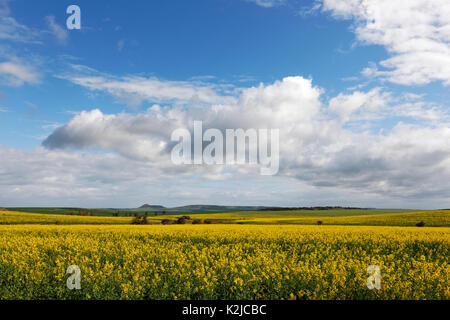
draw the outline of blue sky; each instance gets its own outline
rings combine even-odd
[[[448,21],[438,4],[428,7],[424,1],[418,0],[412,6],[401,2],[393,9],[387,1],[272,1],[268,0],[130,1],[39,1],[39,4],[21,0],[1,0],[0,7],[0,144],[3,155],[0,159],[0,176],[4,176],[3,188],[19,190],[0,198],[8,205],[34,205],[32,195],[43,205],[63,205],[57,190],[72,188],[57,171],[39,176],[45,187],[29,180],[15,184],[11,177],[56,164],[60,166],[69,155],[92,157],[93,167],[102,163],[101,157],[117,157],[116,162],[147,167],[152,173],[144,180],[133,171],[126,177],[114,177],[114,186],[94,168],[88,177],[79,173],[81,163],[70,163],[74,187],[67,205],[106,206],[132,206],[134,202],[153,202],[147,196],[155,192],[153,185],[159,177],[168,181],[164,186],[171,193],[158,193],[154,201],[168,205],[203,202],[232,204],[242,188],[253,190],[241,204],[296,205],[336,204],[371,206],[428,207],[449,205],[446,183],[433,180],[448,174],[448,109],[450,74],[446,61],[450,61]],[[289,119],[271,124],[292,129],[289,138],[285,136],[283,167],[278,177],[266,179],[231,169],[214,169],[214,173],[185,170],[182,185],[188,190],[197,185],[198,193],[177,197],[179,172],[165,169],[163,153],[153,158],[141,157],[141,138],[122,128],[149,114],[148,109],[156,104],[166,109],[156,112],[159,117],[170,117],[170,110],[181,110],[176,119],[192,118],[194,110],[201,105],[207,114],[217,106],[231,105],[238,112],[249,112],[243,98],[249,96],[260,102],[262,106],[253,106],[255,114],[266,108]],[[76,3],[81,9],[82,30],[66,30],[66,7]],[[12,167],[12,157],[20,155],[37,161],[26,167]],[[415,24],[405,15],[396,15],[399,9],[417,15]],[[121,142],[107,136],[110,130],[120,130]],[[347,152],[354,152],[355,163],[348,168]],[[241,123],[258,128],[251,115]],[[58,138],[56,144],[42,144],[51,135]],[[402,141],[415,135],[433,140]],[[317,122],[316,132],[299,130]],[[143,189],[128,187],[132,182],[147,186]],[[165,136],[162,132],[149,131],[145,135]],[[224,124],[217,117],[209,125]],[[149,120],[148,127],[163,125]],[[20,190],[28,192],[27,198],[20,197]],[[304,157],[297,148],[309,151]],[[299,112],[305,108],[315,115]],[[98,108],[100,115],[91,113]],[[402,168],[411,160],[410,167]],[[167,137],[158,142],[166,143]]]
[[[79,1],[78,5],[82,8],[82,30],[65,31],[68,40],[62,41],[50,34],[44,34],[38,43],[14,45],[14,50],[25,59],[34,58],[40,66],[42,81],[38,86],[4,87],[2,91],[6,95],[1,104],[15,114],[7,114],[0,119],[2,125],[10,130],[1,132],[3,145],[31,148],[40,144],[39,137],[45,134],[41,125],[64,122],[70,119],[69,111],[79,111],[91,107],[101,107],[106,111],[116,112],[123,109],[123,105],[115,104],[113,98],[101,96],[93,100],[80,88],[74,87],[70,82],[57,78],[72,63],[80,64],[114,75],[140,74],[171,80],[187,80],[197,77],[204,77],[209,81],[249,86],[272,82],[287,76],[299,75],[312,78],[326,90],[325,96],[332,96],[356,84],[352,79],[371,61],[379,61],[387,57],[386,50],[380,46],[355,45],[355,35],[350,31],[352,22],[333,19],[327,14],[301,15],[302,10],[308,9],[308,2],[295,2],[268,8],[249,1],[207,1],[188,3],[184,1],[116,1],[111,3],[102,1]],[[63,28],[68,15],[65,11],[71,1],[43,1],[29,10],[30,4],[19,0],[7,2],[18,23],[42,32],[48,29],[45,17],[53,14],[56,22]],[[424,87],[407,88],[412,92],[431,95],[434,101],[441,102],[448,98],[448,90],[444,90],[440,84],[430,84]],[[394,92],[401,92],[404,88],[391,87]]]

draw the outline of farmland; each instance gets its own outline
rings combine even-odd
[[[211,219],[213,224],[161,225],[161,219],[174,218],[173,215],[147,217],[152,225],[131,225],[131,217],[83,216],[0,211],[0,299],[450,299],[450,271],[448,258],[450,254],[450,211],[436,211],[357,214],[349,215],[339,211],[335,216],[306,212],[243,212],[190,214],[192,219]],[[371,264],[381,267],[381,290],[370,290],[366,287],[367,269]],[[67,290],[67,266],[78,265],[81,271],[81,290]],[[418,221],[424,222],[426,227],[415,227]],[[324,225],[316,225],[319,218]]]
[[[450,227],[450,210],[420,211],[412,211],[392,213],[385,211],[367,210],[367,212],[362,211],[347,210],[347,212],[340,210],[335,211],[330,210],[328,211],[292,211],[286,212],[270,211],[266,212],[248,211],[221,213],[187,213],[191,219],[207,219],[213,223],[240,224],[291,224],[314,225],[320,221],[326,225],[362,225],[385,226],[413,226],[422,221],[428,226],[433,226],[437,227],[442,226]],[[0,224],[130,224],[133,217],[88,216],[84,216],[61,214],[51,214],[31,213],[11,211],[0,211]],[[176,218],[184,214],[171,215],[148,215],[148,221],[152,224],[160,224],[162,220],[167,219],[175,222]]]
[[[93,216],[77,216],[73,215],[51,214],[29,213],[25,212],[7,211],[0,211],[0,224],[126,224],[130,222],[131,218],[119,217]]]
[[[448,265],[450,228],[424,228],[416,229],[396,227],[288,226],[255,226],[223,225],[179,226],[0,226],[0,298],[5,299],[19,298],[24,299],[450,299],[448,283],[450,274]],[[373,264],[381,266],[383,281],[382,290],[371,291],[365,287],[366,267]],[[78,265],[82,271],[82,290],[69,291],[65,286],[66,269],[70,265]]]

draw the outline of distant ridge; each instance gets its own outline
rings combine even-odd
[[[182,211],[189,211],[187,210],[196,211],[224,211],[222,210],[230,211],[251,210],[258,210],[266,208],[267,207],[259,206],[230,206],[210,205],[186,205],[188,206],[183,206],[172,208],[173,210]]]
[[[160,205],[153,205],[145,204],[141,206],[140,205],[139,209],[165,209],[165,207]]]
[[[179,212],[205,212],[228,211],[240,211],[257,210],[261,210],[267,208],[263,206],[232,206],[210,205],[202,205],[204,204],[190,205],[168,208],[163,206],[157,205],[153,205],[145,204],[134,210],[139,211],[156,211]]]
[[[259,210],[264,211],[288,211],[297,210],[295,211],[302,210],[327,210],[344,209],[348,210],[353,209],[360,210],[367,209],[371,209],[369,208],[352,207],[334,206],[316,206],[314,207],[271,207],[259,209]]]

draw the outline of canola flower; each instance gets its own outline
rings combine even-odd
[[[449,239],[450,228],[422,228],[394,227],[269,225],[263,226],[251,225],[93,226],[82,225],[70,226],[19,225],[15,226],[0,226],[0,299],[450,299]],[[366,285],[368,276],[366,272],[368,265],[379,265],[381,272],[381,290],[369,290]],[[66,268],[75,264],[81,268],[81,290],[68,290]]]

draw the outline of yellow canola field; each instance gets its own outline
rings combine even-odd
[[[244,225],[100,226],[85,225],[67,226],[18,225],[14,226],[0,226],[0,299],[446,299],[450,299],[449,276],[449,253],[450,228],[373,227],[357,226]],[[381,290],[369,290],[366,285],[367,267],[375,264],[381,269]],[[66,269],[71,265],[78,265],[81,271],[81,290],[68,290]]]
[[[396,213],[372,214],[351,216],[302,216],[302,211],[297,211],[295,214],[291,213],[281,213],[273,212],[269,213],[261,212],[251,212],[249,213],[241,212],[198,214],[191,214],[191,218],[204,219],[221,220],[226,223],[264,224],[295,224],[312,225],[317,224],[319,220],[326,225],[363,225],[386,226],[414,226],[420,222],[424,222],[425,226],[442,227],[450,227],[450,210],[435,210],[431,211],[427,211]]]
[[[28,213],[13,211],[0,211],[0,225],[3,224],[130,224],[132,217],[120,217],[98,216],[83,216],[73,215],[51,214]]]
[[[450,211],[439,211],[427,211],[404,213],[381,214],[373,215],[348,216],[332,217],[285,217],[277,218],[276,216],[266,217],[263,216],[251,218],[247,221],[250,223],[261,224],[271,224],[275,223],[280,224],[316,224],[320,220],[323,224],[336,225],[361,225],[384,226],[414,226],[419,222],[424,222],[425,226],[442,227],[440,226],[450,227]]]

